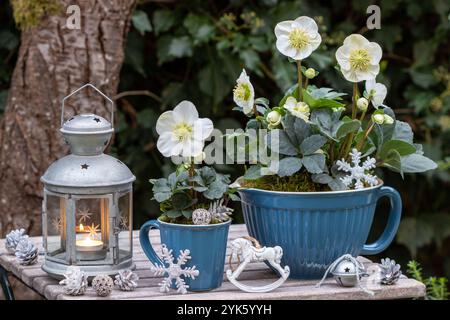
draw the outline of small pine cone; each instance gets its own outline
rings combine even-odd
[[[21,228],[23,229],[17,229],[12,231],[6,235],[5,243],[5,247],[9,254],[15,254],[16,248],[19,242],[22,238],[28,238],[28,237],[25,233],[25,229]]]
[[[114,284],[113,279],[110,277],[106,275],[97,275],[92,281],[92,286],[95,291],[96,291],[97,295],[101,297],[105,297],[111,294]]]
[[[18,259],[20,264],[23,265],[31,265],[37,262],[38,256],[38,250],[34,244],[27,238],[22,238],[17,245],[15,253],[15,255]]]
[[[381,260],[381,264],[380,265],[379,263],[381,280],[380,279],[381,284],[386,285],[392,285],[396,283],[402,274],[401,270],[401,266],[398,264],[396,264],[395,260],[392,260],[388,258]]]
[[[208,210],[201,208],[197,208],[199,209],[195,209],[192,214],[192,220],[195,225],[208,225],[211,221],[211,214]]]
[[[133,291],[138,285],[137,281],[139,280],[139,277],[134,273],[130,270],[126,269],[128,270],[119,271],[119,275],[116,275],[114,283],[123,291]]]
[[[84,294],[88,286],[88,282],[86,274],[77,266],[69,266],[64,276],[66,278],[59,282],[59,284],[64,286],[64,291],[67,295],[76,296]]]

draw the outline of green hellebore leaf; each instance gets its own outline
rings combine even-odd
[[[311,177],[313,182],[315,183],[324,184],[328,184],[333,181],[333,178],[327,174],[323,173],[319,173],[321,174],[313,174]]]
[[[155,192],[154,195],[154,199],[158,202],[160,203],[165,201],[169,199],[170,199],[173,194],[172,192]]]
[[[405,156],[416,152],[416,148],[413,145],[401,140],[389,140],[384,143],[379,152],[379,158],[384,160],[387,156],[390,150],[396,150],[400,155],[401,156]]]
[[[182,211],[180,210],[170,210],[163,213],[170,218],[177,218],[181,216],[182,216]]]
[[[162,32],[168,31],[175,23],[175,19],[176,17],[171,10],[167,9],[164,9],[160,10],[156,10],[153,15],[153,23],[155,31],[156,36],[157,35]]]
[[[269,132],[266,138],[266,143],[269,147],[272,150],[279,153],[284,155],[293,156],[298,154],[298,152],[294,145],[292,143],[285,131],[278,129],[276,129]],[[278,135],[278,140],[276,137],[277,133]],[[274,141],[272,141],[272,136],[273,138]]]
[[[352,120],[350,120],[342,122],[342,123],[338,128],[335,135],[337,139],[340,139],[348,135],[349,133],[357,131],[360,129],[361,125],[360,121],[356,119]]]
[[[416,154],[412,154],[402,157],[401,160],[401,165],[404,173],[417,173],[435,169],[437,168],[437,164],[432,160],[420,154],[414,153]]]
[[[412,129],[408,123],[406,122],[401,121],[397,120],[396,122],[395,120],[395,125],[393,134],[392,138],[398,140],[402,140],[407,142],[411,144],[413,143],[413,137],[414,135]]]
[[[174,209],[179,210],[183,209],[190,205],[192,201],[190,197],[185,193],[181,192],[180,192],[173,194],[171,198],[172,205]]]
[[[302,162],[304,166],[309,173],[315,174],[322,173],[325,166],[325,155],[323,154],[313,154],[311,155],[307,155],[302,158]]]
[[[203,192],[203,196],[210,200],[218,199],[222,198],[224,193],[227,191],[228,185],[222,181],[218,179],[217,179],[209,185],[207,191]]]
[[[303,99],[303,101],[309,105],[311,109],[318,108],[326,107],[327,108],[341,108],[345,106],[346,105],[342,103],[332,99],[328,99],[324,98],[316,99],[308,93],[308,91],[304,89],[302,89]]]
[[[321,135],[320,134],[316,134],[308,137],[304,139],[300,145],[300,150],[303,155],[309,155],[320,149],[327,141],[327,139]]]
[[[261,166],[259,165],[254,165],[250,167],[249,168],[245,173],[244,178],[246,180],[256,180],[262,177],[261,170]]]
[[[298,158],[294,157],[289,157],[283,159],[279,161],[279,165],[278,176],[282,177],[286,176],[290,176],[297,172],[301,169],[302,165],[302,160]]]
[[[387,154],[385,160],[384,158],[381,166],[382,166],[386,167],[392,170],[400,173],[403,178],[402,164],[401,161],[401,157],[398,151],[394,149],[391,149]]]

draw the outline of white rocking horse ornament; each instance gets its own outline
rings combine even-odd
[[[261,247],[258,241],[251,237],[243,237],[235,239],[231,243],[231,248],[232,250],[229,261],[230,269],[226,273],[228,280],[238,288],[246,292],[260,293],[261,292],[268,292],[277,288],[283,284],[289,276],[290,270],[288,266],[282,268],[280,264],[283,253],[281,246],[269,247]],[[250,262],[266,262],[276,270],[277,270],[281,277],[273,283],[264,286],[258,287],[249,286],[241,284],[237,279]],[[239,264],[235,271],[232,270],[232,260],[234,256],[237,259]]]

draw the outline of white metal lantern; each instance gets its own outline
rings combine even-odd
[[[111,138],[113,131],[114,102],[91,84],[86,84],[63,99],[62,106],[61,126],[60,130],[72,153],[52,163],[40,180],[44,183],[44,197],[42,207],[43,240],[45,251],[45,259],[42,269],[54,277],[60,278],[70,265],[77,265],[89,276],[101,274],[114,275],[120,270],[133,268],[132,255],[132,183],[136,179],[127,166],[119,160],[103,153]],[[111,122],[94,114],[80,114],[64,121],[64,101],[86,87],[91,87],[104,97],[111,105]]]

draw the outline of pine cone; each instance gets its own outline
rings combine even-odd
[[[133,291],[138,285],[137,281],[139,280],[139,277],[134,273],[130,270],[126,269],[128,270],[119,271],[119,275],[116,275],[114,283],[123,291]]]
[[[97,295],[101,297],[105,297],[111,294],[114,284],[112,278],[106,275],[97,275],[92,281],[92,286],[95,291],[96,291]]]
[[[59,282],[60,285],[64,285],[64,292],[68,295],[74,296],[83,295],[88,287],[88,283],[86,274],[77,266],[69,266],[65,274],[64,275],[65,279]]]
[[[25,229],[21,228],[23,229],[17,229],[12,231],[6,235],[5,243],[5,247],[7,251],[11,254],[14,254],[17,246],[19,242],[22,238],[28,238],[28,237],[25,233]]]
[[[222,222],[224,222],[228,220],[233,213],[234,209],[228,207],[224,205],[223,206],[224,199],[222,198],[221,200],[215,201],[210,204],[209,211],[211,213],[212,217]]]
[[[401,269],[400,271],[401,266],[398,264],[396,264],[395,260],[392,260],[388,258],[381,260],[381,264],[378,264],[380,268],[380,272],[381,278],[380,282],[384,285],[392,285],[396,283],[402,274]]]
[[[15,255],[18,259],[20,264],[23,265],[31,265],[37,262],[38,256],[38,250],[34,244],[26,237],[27,238],[22,238],[19,242],[16,247]]]

